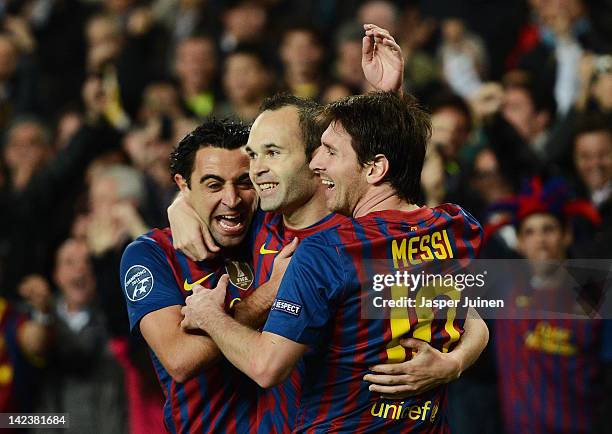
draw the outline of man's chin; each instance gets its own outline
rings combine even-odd
[[[219,235],[215,235],[214,238],[218,245],[223,248],[232,248],[237,246],[241,244],[245,237],[246,233],[237,236]]]

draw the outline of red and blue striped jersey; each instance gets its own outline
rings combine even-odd
[[[226,309],[230,309],[235,302],[249,295],[253,290],[251,269],[247,263],[221,258],[198,262],[194,262],[173,247],[170,229],[160,230],[156,229],[137,239],[126,248],[121,261],[121,282],[126,300],[130,326],[133,333],[139,332],[138,325],[140,320],[149,313],[169,306],[185,304],[184,299],[190,295],[193,284],[198,283],[205,287],[214,288],[222,275],[226,273],[231,276],[226,295]],[[169,433],[211,433],[215,432],[238,433],[250,433],[254,431],[256,412],[256,384],[223,359],[207,367],[197,376],[182,383],[174,381],[155,354],[151,350],[151,357],[166,399],[164,407],[164,420]]]
[[[292,229],[284,226],[282,214],[276,213],[267,213],[259,212],[254,220],[253,229],[253,248],[254,286],[257,287],[269,280],[273,269],[274,259],[284,246],[297,237],[300,241],[323,230],[335,227],[346,221],[347,218],[337,214],[330,214],[312,226],[302,229]],[[303,380],[303,364],[301,360],[286,381],[275,387],[267,389],[259,389],[257,408],[257,425],[259,433],[289,433],[293,428],[299,402],[300,393]]]
[[[531,315],[529,319],[496,320],[494,324],[494,340],[497,357],[500,399],[505,431],[509,434],[529,433],[534,434],[545,434],[552,433],[563,434],[591,432],[595,406],[601,399],[602,393],[610,393],[601,389],[599,380],[604,364],[612,363],[612,320],[579,320],[550,318],[549,311],[546,319],[533,319],[539,315]],[[515,300],[520,295],[523,300],[534,292],[530,290],[512,293]],[[543,297],[555,299],[554,291],[545,290]],[[512,309],[518,310],[517,306],[508,306]]]
[[[25,321],[25,316],[15,311],[5,298],[0,297],[0,412],[16,412],[28,410],[24,405],[23,398],[25,386],[24,381],[24,376],[28,374],[26,371],[26,361],[19,347],[18,339],[19,329]],[[27,393],[32,393],[28,389]]]
[[[459,315],[440,320],[420,316],[413,307],[404,308],[404,316],[391,319],[367,319],[362,316],[362,308],[370,290],[365,282],[371,282],[373,261],[382,260],[389,265],[391,258],[407,258],[413,263],[426,261],[440,263],[442,259],[459,259],[466,263],[477,256],[483,232],[477,221],[458,206],[446,204],[434,209],[424,208],[409,212],[389,210],[373,213],[311,236],[302,242],[295,253],[284,277],[264,330],[310,346],[311,352],[304,357],[305,369],[302,392],[294,432],[402,432],[441,433],[448,432],[445,414],[446,387],[442,386],[406,400],[385,400],[368,390],[369,383],[362,381],[370,366],[380,363],[402,361],[409,357],[398,341],[404,337],[420,338],[442,352],[451,350],[463,333],[463,320],[456,319]]]

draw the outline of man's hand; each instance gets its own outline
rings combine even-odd
[[[227,286],[230,277],[226,274],[219,279],[216,287],[211,290],[204,288],[197,284],[193,290],[193,295],[186,298],[186,305],[180,310],[184,317],[181,326],[184,330],[195,329],[203,329],[205,320],[209,315],[210,312],[219,311],[223,311]]]
[[[362,41],[362,68],[367,81],[378,90],[402,92],[404,61],[401,49],[387,30],[383,29],[372,24],[364,24],[365,35]]]
[[[168,208],[168,217],[173,237],[173,244],[174,248],[181,251],[191,259],[195,261],[200,261],[213,258],[220,250],[212,237],[208,228],[195,211],[187,202],[187,201],[180,193],[172,204]]]
[[[478,91],[473,96],[470,101],[471,106],[476,119],[479,123],[497,113],[501,109],[504,98],[504,88],[498,83],[494,82],[490,82],[482,85]]]
[[[383,398],[394,399],[401,399],[422,393],[435,387],[457,379],[461,372],[460,362],[450,353],[442,353],[425,342],[417,339],[405,338],[400,341],[401,345],[416,352],[412,359],[401,363],[377,365],[369,368],[376,373],[364,375],[364,380],[372,383],[368,390],[381,394]]]
[[[36,274],[26,276],[19,284],[18,291],[21,297],[30,304],[31,307],[42,313],[48,313],[51,307],[52,295],[49,283],[45,278]]]

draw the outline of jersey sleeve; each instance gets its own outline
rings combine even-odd
[[[298,247],[285,273],[269,316],[263,330],[272,333],[282,336],[299,343],[311,345],[317,342],[331,319],[334,315],[345,287],[345,276],[339,255],[335,247],[325,246],[318,243],[313,239],[309,238]]]
[[[141,319],[149,313],[172,305],[184,305],[184,298],[175,280],[170,266],[162,249],[153,239],[139,238],[128,246],[123,254],[120,267],[120,280],[126,302],[131,332],[136,334],[140,330],[136,327]]]

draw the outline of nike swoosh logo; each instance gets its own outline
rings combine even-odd
[[[265,248],[265,242],[260,248],[260,254],[263,255],[277,253],[279,252],[276,250],[270,250]]]
[[[199,284],[203,282],[215,273],[211,273],[192,283],[188,283],[187,279],[185,279],[184,284],[184,290],[187,291],[191,291],[194,285]]]

